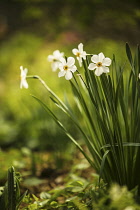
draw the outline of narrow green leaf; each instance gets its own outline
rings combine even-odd
[[[9,168],[8,173],[8,209],[6,210],[16,210],[16,185],[15,176],[15,172],[14,167],[10,167],[12,168]]]
[[[111,151],[109,150],[107,150],[104,154],[102,160],[100,169],[99,178],[99,184],[100,186],[100,181],[102,177],[103,172],[105,163],[105,161],[109,152]]]
[[[127,42],[126,44],[126,53],[129,61],[131,65],[132,68],[133,66],[133,60],[130,48]]]
[[[16,210],[18,210],[21,203],[27,194],[28,192],[28,190],[26,190],[18,199],[17,201]]]
[[[59,121],[55,114],[50,110],[48,106],[41,101],[41,100],[36,97],[32,95],[32,97],[38,101],[45,109],[53,118],[58,126],[59,126],[70,139],[79,149],[83,155],[84,155],[87,160],[93,167],[95,166],[93,162],[90,158],[84,151],[80,145],[78,143],[71,135],[66,129],[63,124]]]
[[[123,142],[122,144],[125,148],[125,146],[128,147],[140,147],[140,143],[132,142]],[[107,144],[103,146],[102,145],[101,150],[105,148],[111,148],[112,146],[113,145]],[[118,147],[118,145],[116,142],[113,146]]]

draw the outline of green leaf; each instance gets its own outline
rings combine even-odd
[[[57,207],[58,205],[59,204],[55,201],[52,201],[50,204],[51,207]]]
[[[84,187],[83,186],[85,185],[80,181],[75,181],[69,184],[72,186]]]
[[[129,61],[131,65],[132,68],[133,66],[133,60],[130,48],[127,42],[126,44],[126,53]]]
[[[28,192],[28,190],[27,190],[22,194],[24,195],[22,195],[18,198],[17,203],[16,209],[18,210],[21,203],[27,194]]]
[[[46,192],[41,192],[40,194],[40,198],[43,199],[50,199],[51,198],[51,194],[50,194]]]
[[[32,95],[32,97],[38,101],[45,109],[51,116],[59,127],[64,131],[64,132],[70,139],[78,148],[87,160],[93,167],[94,165],[94,164],[90,157],[86,154],[82,148],[78,143],[71,135],[67,130],[65,127],[59,120],[54,113],[50,110],[48,106],[41,101],[41,100],[36,97]]]
[[[8,205],[7,209],[8,208],[7,210],[16,210],[16,187],[15,172],[14,167],[10,167],[12,168],[9,168],[8,173],[8,184],[7,182],[8,188],[8,198],[7,196],[8,201]]]
[[[132,142],[122,142],[122,145],[125,147],[139,147],[140,145],[140,143]],[[103,146],[102,145],[101,150],[105,148],[111,148],[112,146],[113,145],[107,144]],[[118,147],[118,145],[116,142],[113,146]]]
[[[100,169],[99,178],[99,186],[100,184],[100,183],[102,176],[104,168],[105,162],[106,159],[108,154],[110,151],[111,150],[107,150],[104,154],[102,160]]]

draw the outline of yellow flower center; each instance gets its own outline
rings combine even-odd
[[[80,53],[78,51],[76,54],[77,57],[80,57]]]
[[[103,63],[100,62],[96,63],[97,68],[98,67],[101,67],[103,65],[101,64]]]
[[[68,70],[68,66],[67,65],[62,68],[66,71]]]

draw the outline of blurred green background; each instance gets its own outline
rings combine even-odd
[[[19,66],[27,67],[31,75],[40,75],[54,91],[63,99],[67,91],[72,100],[68,86],[68,82],[63,78],[58,78],[57,73],[52,72],[50,63],[47,60],[47,56],[53,53],[53,51],[58,49],[63,52],[68,56],[73,56],[71,50],[77,47],[81,41],[84,45],[84,50],[88,53],[92,53],[97,54],[102,52],[108,57],[112,58],[112,55],[115,54],[118,62],[121,66],[125,61],[125,43],[128,42],[132,48],[139,44],[140,38],[140,4],[139,0],[126,0],[122,1],[116,0],[109,0],[107,1],[101,0],[26,0],[1,0],[0,3],[0,90],[0,148],[5,149],[13,147],[16,148],[27,147],[36,150],[46,150],[65,151],[69,146],[69,141],[66,137],[40,105],[31,97],[31,94],[35,95],[49,104],[52,108],[74,134],[76,133],[75,128],[73,128],[70,121],[64,116],[50,103],[48,95],[44,88],[37,80],[28,80],[29,86],[29,90],[19,89],[20,77],[20,73]],[[77,132],[77,139],[80,138]]]

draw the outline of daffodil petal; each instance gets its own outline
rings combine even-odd
[[[83,51],[82,56],[85,61],[86,58],[86,53],[87,52]]]
[[[26,80],[23,80],[23,84],[24,88],[28,89],[26,88],[28,88],[28,84]]]
[[[52,62],[54,58],[54,56],[53,55],[49,55],[47,58],[49,62]]]
[[[78,59],[79,65],[81,68],[82,66],[82,58],[80,57],[76,58]]]
[[[59,67],[59,62],[54,62],[51,64],[52,70],[53,71],[55,72]]]
[[[25,76],[27,74],[28,70],[26,67],[24,70]]]
[[[78,46],[79,51],[82,52],[83,52],[83,44],[81,42]]]
[[[109,58],[104,58],[102,62],[103,65],[106,66],[110,66],[111,64],[111,59]]]
[[[67,65],[70,67],[74,65],[75,61],[76,60],[72,57],[68,57],[67,61]]]
[[[69,71],[67,71],[65,75],[66,80],[70,80],[72,77],[72,73]]]
[[[60,63],[63,63],[61,64],[66,65],[66,62],[65,57],[64,59],[63,57],[59,59]]]
[[[21,74],[20,75],[21,79],[20,84],[20,88],[22,88],[23,87],[27,89],[28,88],[28,84],[26,80],[26,77],[28,70],[26,67],[24,70],[23,66],[20,66]]]
[[[61,71],[58,73],[58,77],[61,77],[65,75],[67,73],[65,71]]]
[[[109,71],[109,68],[105,66],[101,67],[103,68],[103,72],[106,73],[110,72]]]
[[[99,56],[98,55],[94,55],[91,57],[91,61],[95,63],[99,62]]]
[[[26,77],[26,76],[24,72],[25,71],[21,69],[21,75],[20,73],[21,78]]]
[[[95,75],[98,76],[100,76],[103,72],[103,68],[102,67],[98,67],[95,71]]]
[[[105,57],[103,53],[102,52],[98,54],[99,58],[99,62],[102,62]]]
[[[73,54],[75,55],[79,52],[78,49],[74,48],[72,51]]]
[[[67,65],[60,62],[58,66],[58,68],[62,71],[64,71],[64,66]]]
[[[93,70],[97,67],[96,64],[92,63],[90,63],[88,67],[89,70]]]
[[[59,50],[55,50],[53,53],[54,56],[56,57],[60,56],[60,51]]]
[[[28,69],[27,68],[23,69],[23,67],[20,67],[21,73],[21,78],[24,79],[26,78],[26,73],[27,75]]]
[[[25,88],[27,89],[28,88],[28,84],[26,80],[24,79],[22,79],[20,84],[20,88],[24,87]]]
[[[63,57],[64,55],[64,53],[62,51],[60,54],[60,57]]]
[[[74,65],[68,69],[70,69],[71,72],[72,70],[73,74],[77,69],[78,68]]]
[[[23,66],[20,66],[20,70],[23,71]]]

